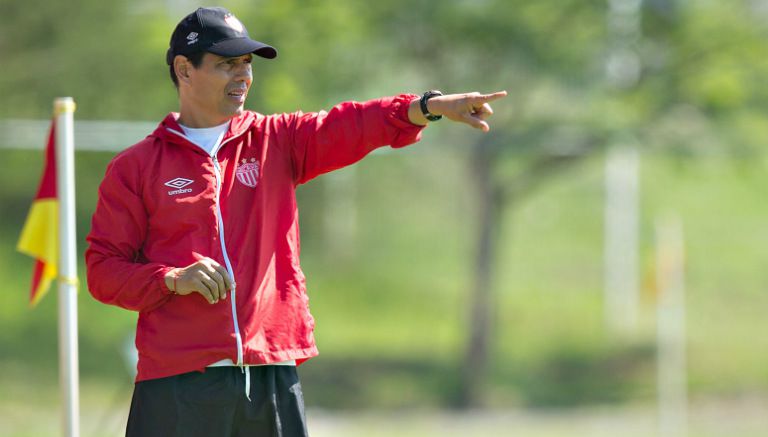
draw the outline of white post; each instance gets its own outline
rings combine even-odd
[[[687,385],[685,307],[684,241],[682,224],[678,217],[656,221],[657,279],[658,298],[657,307],[657,376],[659,437],[685,437],[687,433]]]
[[[606,162],[605,245],[604,257],[605,319],[609,330],[621,334],[630,334],[636,329],[638,318],[638,181],[639,154],[634,145],[619,144],[608,151]],[[642,74],[642,61],[638,48],[642,38],[642,0],[607,0],[606,23],[608,38],[607,55],[605,61],[606,83],[618,93],[627,91],[637,86]]]
[[[635,146],[614,146],[607,151],[605,167],[604,253],[605,320],[611,331],[627,334],[635,330],[638,320],[638,280],[639,186],[639,154]]]
[[[73,118],[75,104],[71,96],[55,99],[54,106],[54,113],[56,117],[56,147],[57,193],[59,204],[59,232],[60,238],[58,272],[59,296],[59,373],[62,407],[62,437],[79,437],[79,387],[78,362],[77,290],[78,286],[77,271],[75,207],[74,186],[74,141]]]

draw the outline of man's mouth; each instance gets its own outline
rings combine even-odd
[[[230,90],[227,94],[231,97],[236,99],[240,101],[244,101],[245,99],[246,93],[246,89],[232,89],[234,90]]]

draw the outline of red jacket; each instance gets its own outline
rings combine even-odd
[[[320,174],[354,163],[379,146],[403,147],[420,139],[421,128],[408,122],[408,105],[415,95],[402,95],[360,103],[350,102],[340,104],[327,113],[298,113],[266,116],[248,111],[232,120],[215,160],[185,138],[174,114],[169,114],[149,137],[117,155],[109,165],[101,185],[86,252],[88,287],[97,300],[139,312],[136,341],[139,357],[137,381],[164,377],[201,369],[226,357],[238,364],[260,364],[292,360],[303,361],[318,354],[313,335],[314,320],[309,311],[304,276],[299,265],[299,223],[294,188]],[[188,266],[204,255],[226,267],[236,285],[225,300],[211,306],[198,293],[177,297],[166,287],[163,277],[171,268]]]

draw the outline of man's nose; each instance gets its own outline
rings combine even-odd
[[[238,66],[235,72],[235,80],[242,81],[246,80],[250,81],[252,78],[252,68],[251,64],[243,63]]]

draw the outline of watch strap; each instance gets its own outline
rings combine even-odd
[[[428,121],[436,121],[441,119],[443,115],[436,115],[429,112],[427,105],[428,100],[433,97],[437,96],[441,96],[444,94],[440,91],[436,90],[431,90],[424,93],[421,97],[419,101],[421,110],[423,114]]]

